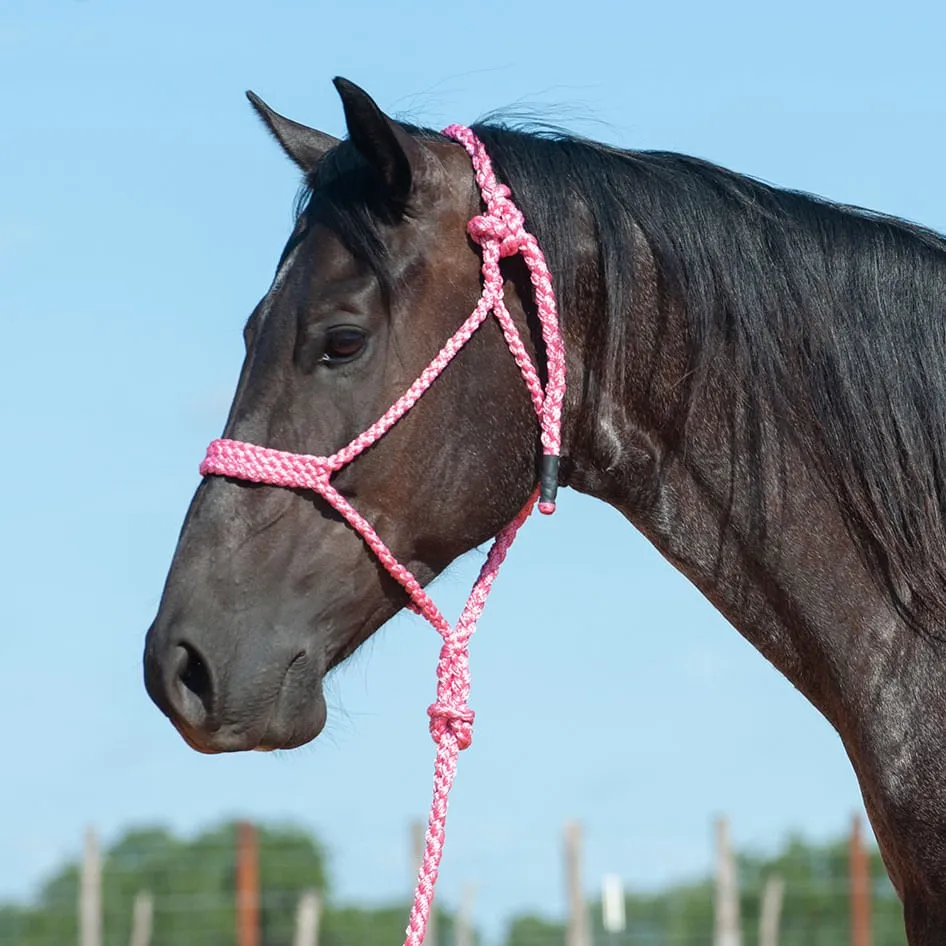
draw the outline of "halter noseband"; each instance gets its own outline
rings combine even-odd
[[[323,457],[287,452],[223,438],[212,441],[199,470],[203,476],[218,475],[282,487],[303,488],[316,492],[346,520],[410,596],[412,609],[427,619],[444,639],[437,668],[436,701],[428,708],[431,734],[437,746],[433,798],[425,839],[425,846],[404,946],[422,946],[431,907],[443,847],[448,796],[455,776],[458,752],[471,744],[474,714],[467,704],[470,688],[469,643],[498,570],[519,529],[537,503],[544,514],[554,513],[561,439],[561,416],[565,385],[565,359],[554,291],[546,261],[535,237],[525,229],[524,218],[506,185],[498,183],[484,145],[468,127],[450,124],[442,134],[459,142],[470,156],[486,212],[469,220],[468,235],[482,248],[483,291],[476,308],[402,396],[374,424],[333,455]],[[495,316],[527,387],[540,424],[543,453],[540,482],[519,514],[498,533],[456,625],[452,627],[410,571],[396,559],[369,522],[332,486],[330,477],[382,437],[419,399],[490,314]],[[499,259],[520,253],[529,269],[546,353],[548,379],[544,388],[505,304]]]

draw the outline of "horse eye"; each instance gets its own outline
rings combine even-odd
[[[360,354],[366,344],[366,335],[361,329],[350,327],[340,327],[329,331],[327,335],[323,354],[321,360],[326,363],[337,364],[351,361]]]

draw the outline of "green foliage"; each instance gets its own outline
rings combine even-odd
[[[191,841],[180,840],[162,829],[133,830],[105,852],[102,880],[103,946],[126,946],[130,940],[133,902],[137,892],[148,891],[154,896],[153,946],[233,946],[235,939],[235,825],[228,824],[206,832]],[[258,829],[261,894],[262,946],[292,946],[295,907],[302,892],[307,889],[325,890],[324,855],[315,841],[306,833],[292,829]],[[77,917],[78,865],[69,864],[44,884],[34,908],[0,907],[0,942],[6,946],[58,946],[78,942]]]
[[[328,911],[320,933],[320,946],[394,946],[403,942],[410,909],[410,902],[374,909],[347,907]],[[437,916],[439,942],[446,945],[453,942],[452,918],[439,910]]]
[[[848,946],[850,939],[848,849],[846,840],[817,847],[793,836],[773,858],[745,853],[738,861],[743,946],[757,946],[763,889],[768,878],[777,874],[786,882],[780,927],[779,946]],[[600,902],[589,906],[595,946],[713,946],[713,886],[709,878],[696,883],[676,885],[653,895],[629,894],[625,900],[627,928],[623,934],[608,934],[602,927]],[[906,946],[901,905],[885,873],[879,854],[871,853],[873,946]],[[563,946],[566,935],[563,924],[532,916],[515,918],[509,928],[504,946]]]
[[[105,852],[103,867],[104,946],[128,946],[134,897],[146,890],[154,896],[154,929],[152,946],[233,946],[235,940],[236,825],[227,823],[186,841],[160,828],[132,830]],[[846,841],[817,846],[793,836],[774,857],[743,853],[738,865],[744,946],[756,946],[763,889],[768,878],[777,874],[786,882],[779,946],[846,946],[849,942],[848,855]],[[630,893],[626,898],[627,932],[610,936],[600,926],[600,903],[589,907],[595,946],[713,946],[713,886],[709,878],[648,894]],[[325,894],[326,880],[324,853],[311,836],[295,828],[259,827],[262,946],[292,946],[296,908],[301,894],[310,888]],[[78,866],[68,863],[45,882],[32,906],[0,905],[0,946],[67,946],[78,941],[77,920]],[[322,924],[320,946],[387,946],[402,942],[410,904],[404,903],[379,908],[327,907]],[[873,946],[905,946],[901,907],[884,871],[878,853],[871,854]],[[535,916],[516,917],[508,928],[504,946],[565,946],[565,929],[560,922]],[[446,946],[454,941],[452,917],[442,912],[438,913],[439,943]]]
[[[18,943],[24,940],[27,931],[26,927],[30,911],[16,906],[9,905],[0,907],[0,943]]]
[[[762,893],[766,878],[772,874],[779,874],[785,882],[780,946],[832,946],[849,941],[850,933],[848,845],[845,840],[822,846],[810,846],[798,837],[791,837],[775,858],[746,855],[739,860],[739,874],[742,891],[741,904],[745,927],[744,946],[756,946]],[[869,866],[872,885],[873,946],[906,946],[900,902],[888,879],[878,851],[870,854]]]
[[[533,915],[527,915],[513,918],[506,937],[506,946],[565,946],[565,928],[561,925]]]

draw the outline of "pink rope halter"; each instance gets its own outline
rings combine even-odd
[[[524,217],[511,198],[508,187],[498,183],[483,143],[466,127],[451,124],[443,133],[461,143],[469,154],[487,212],[470,220],[466,230],[482,250],[483,291],[477,306],[407,391],[371,426],[336,453],[324,457],[292,453],[226,439],[213,440],[199,469],[204,476],[213,474],[284,487],[312,489],[342,515],[410,596],[412,609],[426,618],[443,638],[437,670],[436,701],[429,707],[430,731],[436,745],[433,798],[425,838],[425,846],[404,946],[421,946],[426,931],[444,842],[448,796],[455,777],[458,752],[471,744],[474,714],[467,704],[470,689],[469,642],[498,571],[517,532],[537,503],[542,513],[554,513],[560,446],[561,412],[565,386],[564,349],[550,274],[536,238],[524,228]],[[530,394],[540,424],[543,455],[540,483],[518,515],[498,533],[455,628],[451,626],[412,573],[396,559],[369,522],[332,486],[330,477],[383,436],[419,399],[491,312],[496,317]],[[521,253],[530,272],[546,351],[548,380],[544,389],[505,303],[499,259]]]

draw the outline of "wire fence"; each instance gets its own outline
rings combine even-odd
[[[0,905],[0,946],[366,946],[396,946],[401,943],[409,910],[408,900],[374,907],[338,904],[328,895],[324,853],[314,838],[296,829],[253,829],[253,844],[240,846],[240,826],[231,823],[186,842],[158,829],[130,832],[101,854],[87,842],[84,859],[65,865],[41,887],[33,903]],[[719,879],[710,877],[648,893],[620,890],[620,909],[604,912],[602,900],[586,892],[597,885],[582,880],[575,865],[566,866],[566,872],[581,889],[566,905],[550,903],[548,915],[511,917],[501,934],[487,941],[476,929],[476,918],[438,909],[434,938],[424,946],[720,946],[721,941],[746,946],[868,946],[906,946],[901,906],[875,850],[866,853],[868,940],[859,942],[853,928],[852,853],[847,839],[817,847],[795,839],[773,856],[733,855],[735,926],[726,941],[719,938]],[[777,876],[781,890],[777,915],[765,933],[766,885]],[[252,878],[252,889],[240,889],[240,876]],[[252,858],[252,870],[241,869],[241,858]],[[584,922],[577,925],[568,911],[581,913]]]
[[[410,907],[407,902],[374,908],[328,905],[319,918],[317,937],[300,945],[297,927],[298,901],[278,892],[260,895],[260,946],[399,946]],[[601,904],[589,903],[589,938],[585,946],[714,946],[713,891],[707,887],[701,900],[697,895],[646,898],[627,894],[625,930],[606,931],[600,922]],[[155,896],[148,946],[232,946],[239,943],[237,910],[233,894],[199,892]],[[787,893],[778,928],[778,946],[851,946],[849,892],[841,883],[801,886]],[[0,908],[0,946],[63,946],[80,943],[77,902],[68,900],[43,904],[42,910]],[[547,917],[514,917],[494,946],[569,946],[566,920]],[[901,905],[892,889],[872,898],[872,946],[905,946]],[[133,941],[133,898],[117,903],[103,902],[101,946],[129,946]],[[751,904],[762,892],[748,889],[742,895],[741,946],[761,946],[758,913]],[[454,914],[444,911],[438,914],[437,941],[424,946],[462,946]],[[471,942],[477,946],[487,946],[473,927]]]

